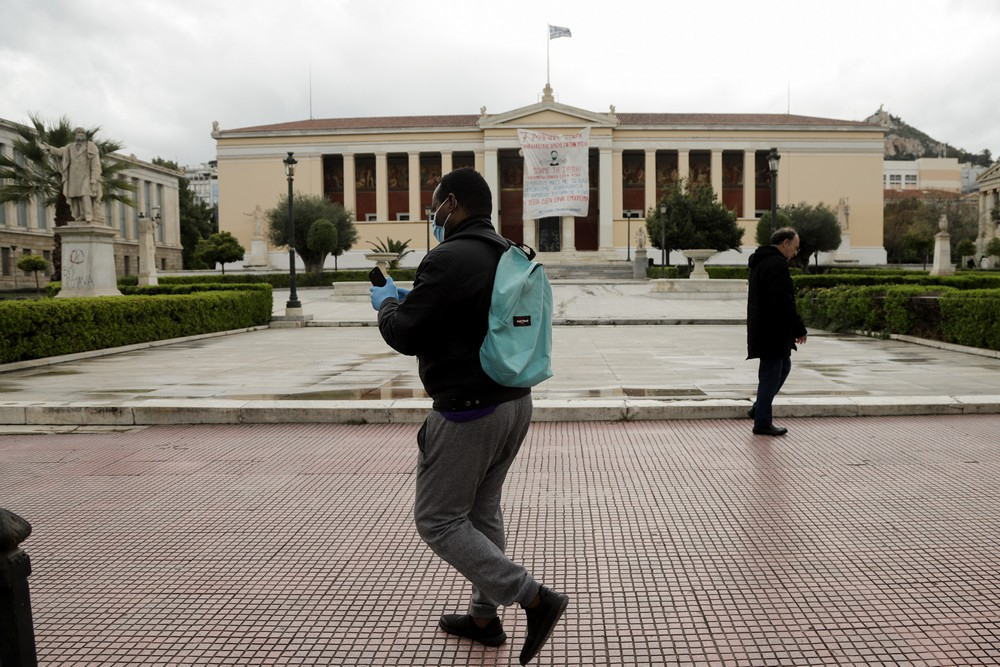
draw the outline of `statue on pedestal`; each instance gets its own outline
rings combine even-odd
[[[253,238],[263,238],[263,213],[259,204],[257,204],[252,212],[243,214],[253,218],[254,221]]]
[[[54,147],[42,142],[41,147],[47,153],[59,158],[59,170],[63,180],[63,193],[69,204],[74,221],[94,222],[95,213],[98,219],[103,219],[101,204],[103,197],[101,180],[102,172],[99,149],[96,144],[88,139],[86,132],[81,126],[74,129],[75,139],[74,143],[61,147]]]

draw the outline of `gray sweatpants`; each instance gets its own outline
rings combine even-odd
[[[469,612],[473,617],[490,618],[497,616],[497,606],[531,602],[539,590],[539,585],[525,569],[504,556],[505,534],[501,505],[502,487],[509,469],[526,435],[532,414],[532,399],[528,396],[501,404],[492,414],[473,421],[461,423],[451,422],[434,411],[428,416],[418,435],[419,452],[416,481],[415,518],[418,533],[435,553],[461,573],[473,585]]]

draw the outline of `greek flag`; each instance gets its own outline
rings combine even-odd
[[[564,27],[549,25],[549,39],[555,39],[561,37],[572,37],[570,29]]]

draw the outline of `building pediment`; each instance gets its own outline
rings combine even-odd
[[[976,179],[977,183],[982,184],[996,179],[1000,179],[1000,161],[998,161],[990,167],[978,175]]]
[[[615,127],[619,124],[613,107],[606,113],[595,112],[555,102],[550,95],[544,95],[542,102],[494,115],[481,115],[478,125],[482,129],[509,128],[513,127],[522,128],[578,128],[582,125],[594,127]]]

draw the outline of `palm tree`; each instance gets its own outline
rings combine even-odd
[[[55,164],[41,147],[42,142],[58,148],[74,142],[74,126],[65,115],[55,124],[48,127],[38,115],[30,114],[31,126],[18,125],[16,130],[19,137],[12,142],[14,158],[0,155],[0,202],[29,203],[34,200],[55,208],[54,227],[65,226],[72,218],[70,206],[62,190],[62,177]],[[86,132],[88,138],[96,144],[101,155],[103,196],[105,200],[119,201],[129,205],[135,205],[128,193],[134,191],[132,184],[123,174],[128,164],[110,159],[110,155],[122,149],[123,143],[113,140],[98,140],[94,138],[100,127],[94,127]],[[58,280],[61,269],[61,246],[58,231],[54,231],[55,247],[53,253],[53,280]]]

